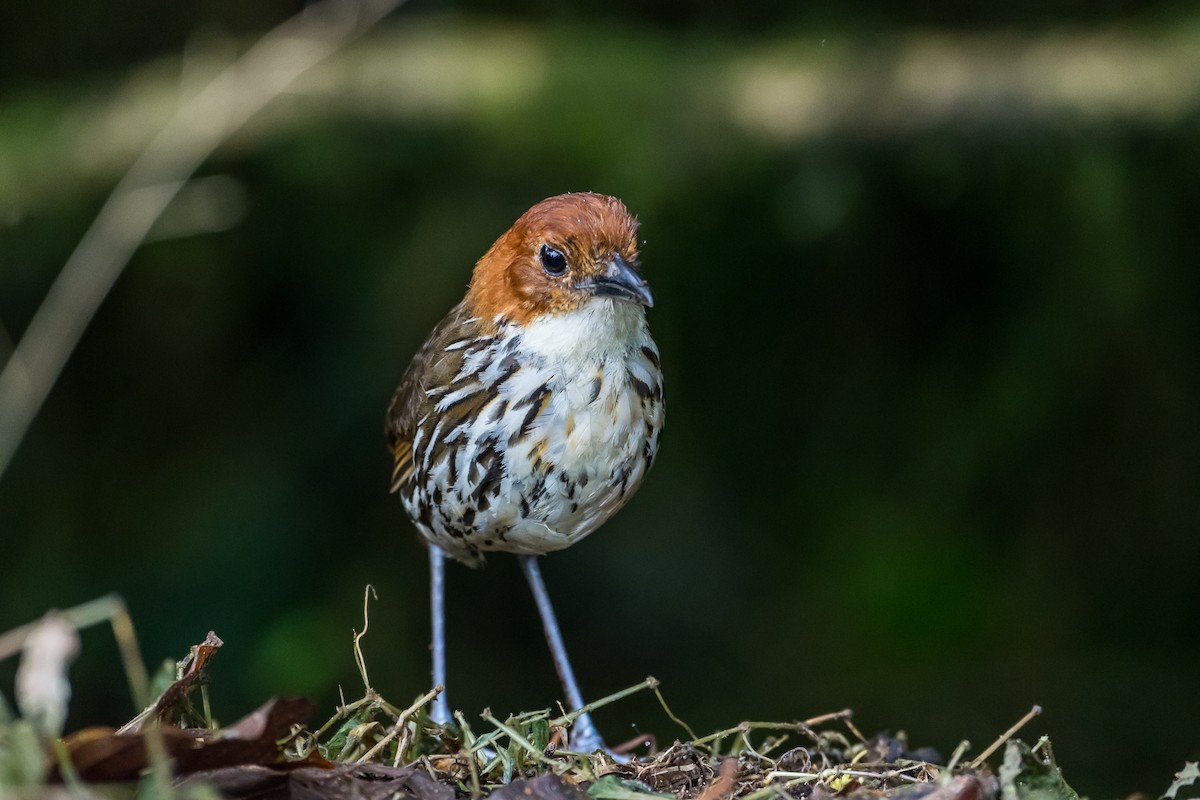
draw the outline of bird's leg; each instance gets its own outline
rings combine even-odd
[[[556,668],[563,685],[569,708],[573,710],[584,707],[584,703],[569,661],[558,625],[541,575],[537,556],[519,555],[519,560],[536,602]],[[585,712],[576,718],[570,729],[570,745],[573,750],[581,752],[590,752],[600,749],[606,749],[603,741],[592,721],[589,713]]]
[[[445,596],[444,568],[445,555],[440,548],[431,543],[429,547],[431,613],[432,633],[432,676],[434,686],[443,686],[443,691],[433,699],[431,714],[433,722],[444,725],[450,722],[451,716],[445,691],[446,679],[445,618],[444,600]]]

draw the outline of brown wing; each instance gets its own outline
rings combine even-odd
[[[394,468],[391,487],[392,492],[398,491],[413,475],[412,445],[419,420],[431,411],[436,401],[428,395],[431,388],[448,386],[460,369],[467,348],[465,344],[446,350],[459,342],[470,342],[478,335],[479,329],[467,309],[464,301],[455,306],[436,327],[413,358],[393,396],[387,412],[386,429],[389,445],[394,457]]]

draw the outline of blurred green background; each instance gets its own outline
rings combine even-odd
[[[1164,790],[1185,759],[1200,758],[1200,330],[1200,236],[1200,16],[1190,3],[930,3],[906,12],[891,4],[622,3],[573,7],[530,0],[513,4],[413,2],[297,84],[210,159],[110,294],[0,484],[0,630],[113,590],[127,598],[148,660],[181,657],[212,628],[228,643],[213,667],[215,711],[228,722],[277,692],[307,692],[326,710],[360,690],[350,648],[366,582],[379,589],[364,646],[373,684],[396,703],[428,688],[425,555],[389,486],[382,413],[411,353],[463,291],[475,258],[533,201],[568,190],[618,194],[643,221],[643,264],[658,301],[650,316],[666,370],[668,421],[658,463],[635,500],[592,539],[543,563],[586,694],[595,698],[655,674],[678,714],[703,731],[750,719],[796,719],[850,706],[864,731],[905,728],[914,743],[950,751],[965,737],[977,753],[1036,701],[1047,710],[1025,733],[1050,735],[1069,782],[1094,798]],[[0,356],[6,357],[109,190],[177,101],[297,6],[294,2],[5,4],[0,25]],[[450,702],[471,714],[548,706],[560,696],[535,612],[513,558],[494,556],[484,571],[450,570]],[[73,671],[72,727],[133,716],[110,632],[91,629]],[[642,732],[681,735],[649,697],[605,709],[596,719],[612,742]],[[11,697],[12,663],[0,665],[0,691]]]

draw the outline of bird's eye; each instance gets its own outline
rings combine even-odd
[[[555,276],[561,275],[567,268],[567,260],[565,255],[560,251],[548,245],[542,245],[539,252],[539,256],[543,267],[546,273]]]

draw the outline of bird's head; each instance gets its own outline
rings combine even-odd
[[[502,320],[522,324],[546,314],[561,314],[579,309],[599,298],[651,307],[653,299],[647,283],[638,271],[637,222],[618,198],[593,193],[572,193],[546,198],[527,211],[492,246],[475,266],[468,297],[474,315],[487,325]]]

